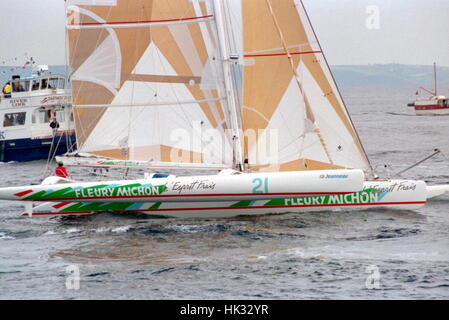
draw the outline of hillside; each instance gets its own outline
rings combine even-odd
[[[432,89],[434,81],[433,66],[393,64],[376,64],[372,65],[338,65],[330,67],[339,86],[418,86],[422,86],[428,89]],[[437,67],[437,80],[440,88],[445,88],[449,87],[449,67]]]

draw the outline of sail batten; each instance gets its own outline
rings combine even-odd
[[[306,51],[304,52],[291,52],[267,53],[260,53],[246,54],[242,57],[248,58],[259,57],[273,57],[280,56],[299,55],[303,55],[310,54],[321,53],[321,51]]]
[[[154,102],[141,103],[127,104],[110,104],[82,105],[78,105],[73,106],[74,109],[91,108],[106,108],[104,107],[110,108],[127,107],[131,108],[136,107],[147,107],[164,106],[183,105],[200,104],[202,103],[217,102],[226,100],[226,97],[217,97],[219,98],[214,98],[199,100],[174,101]]]

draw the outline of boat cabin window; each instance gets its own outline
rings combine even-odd
[[[57,88],[62,89],[66,88],[65,87],[65,79],[63,78],[59,78],[58,80],[58,84]]]
[[[8,113],[4,115],[4,119],[3,124],[4,127],[9,127],[13,126],[24,125],[25,123],[26,116],[26,112],[21,112],[17,113]]]
[[[36,79],[38,80],[32,80],[32,91],[39,90],[40,86],[40,79]]]
[[[23,80],[21,81],[17,80],[12,82],[12,91],[15,92],[22,92],[29,91],[30,80]]]
[[[41,89],[47,89],[48,84],[48,80],[47,78],[43,78],[42,80],[41,78]]]
[[[39,113],[39,123],[50,123],[51,121],[51,117],[52,115],[50,110],[40,110]]]
[[[59,80],[58,78],[50,78],[48,83],[48,87],[49,89],[53,89],[58,88]]]
[[[60,123],[66,122],[65,121],[65,112],[62,110],[57,110],[56,113],[56,120]]]

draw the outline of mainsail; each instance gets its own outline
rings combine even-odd
[[[370,174],[371,166],[343,102],[317,39],[301,2],[292,0],[242,0],[241,5],[243,24],[243,48],[244,54],[242,122],[245,135],[244,153],[252,170],[278,171],[359,168]],[[271,149],[266,146],[272,144]]]
[[[204,0],[70,0],[68,8],[69,61],[72,71],[73,101],[79,151],[118,160],[137,160],[170,163],[211,163],[237,167],[245,157],[250,171],[286,171],[355,168],[372,174],[372,168],[347,111],[301,1],[290,0],[236,0],[232,1]],[[240,66],[229,63],[233,54],[240,57]],[[223,53],[223,46],[230,52]]]
[[[212,1],[185,0],[70,0],[67,7],[67,20],[69,55],[77,138],[79,152],[87,153],[112,159],[168,162],[225,164],[230,168],[233,162],[231,120],[228,112],[219,41]]]

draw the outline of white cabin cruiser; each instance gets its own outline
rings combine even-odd
[[[409,104],[409,106],[414,107],[416,115],[449,115],[449,97],[441,96],[432,96],[427,99],[418,99],[413,103]]]
[[[71,91],[68,86],[66,77],[62,75],[48,74],[37,72],[28,77],[12,76],[8,82],[10,87],[10,93],[2,93],[0,99],[0,162],[16,161],[21,162],[48,158],[49,154],[53,156],[65,153],[75,146],[75,137],[73,117],[71,105]],[[4,89],[7,84],[2,84]]]
[[[408,104],[409,107],[414,107],[416,115],[449,115],[449,98],[442,95],[438,95],[437,88],[436,63],[434,63],[434,87],[433,91],[426,89],[422,87],[419,88],[431,95],[426,98],[419,98],[418,95],[420,91],[419,90],[416,92],[417,98],[414,102]]]

